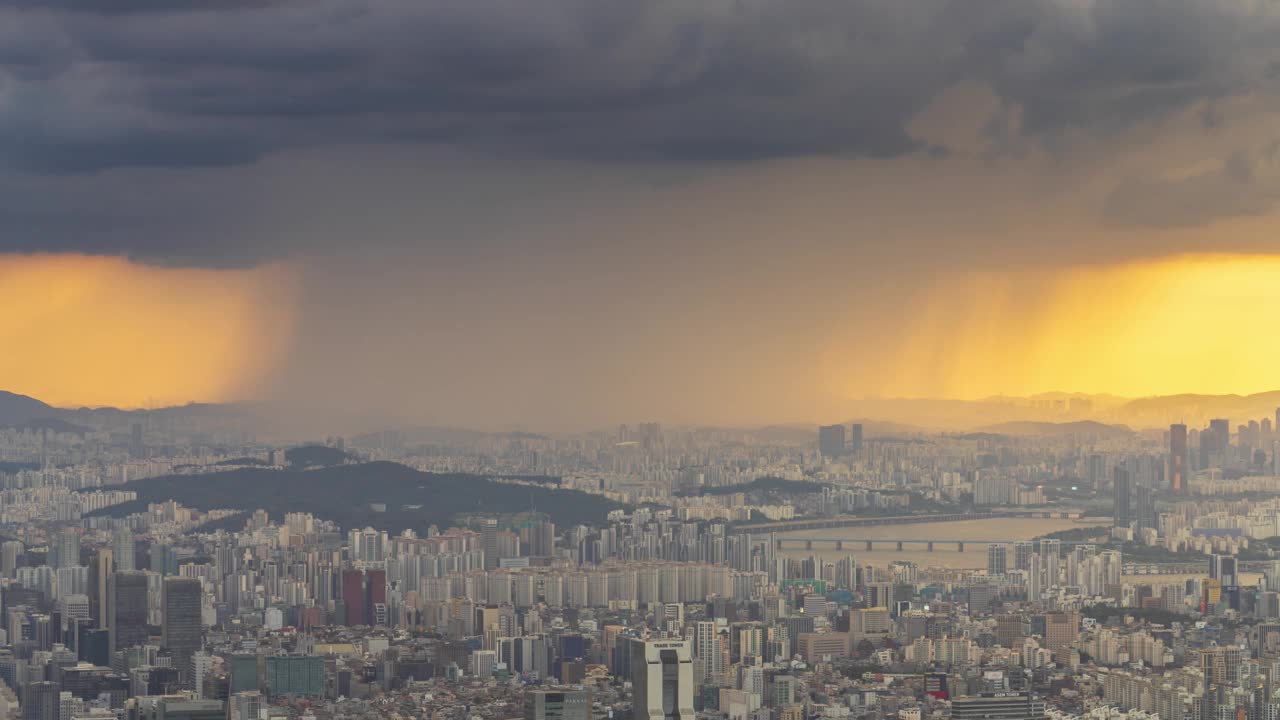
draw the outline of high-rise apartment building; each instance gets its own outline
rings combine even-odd
[[[721,635],[719,625],[713,621],[699,621],[694,626],[694,640],[693,655],[695,662],[695,679],[700,682],[708,682],[710,678],[722,676],[727,669],[727,651]]]
[[[1034,544],[1029,541],[1020,541],[1014,543],[1014,568],[1018,570],[1030,570],[1031,566],[1031,557],[1034,553]]]
[[[1045,647],[1053,652],[1065,647],[1069,647],[1078,639],[1080,622],[1078,610],[1049,613],[1045,617]]]
[[[132,571],[136,569],[135,560],[135,547],[133,531],[127,527],[118,527],[113,532],[112,545],[115,565],[115,569],[121,571]]]
[[[1127,527],[1131,521],[1130,508],[1130,500],[1131,492],[1129,470],[1117,465],[1113,473],[1113,495],[1114,499],[1113,514],[1113,525],[1117,527]]]
[[[14,578],[20,559],[24,552],[24,546],[22,542],[15,540],[8,540],[0,544],[0,573],[7,578]]]
[[[1096,493],[1101,491],[1105,480],[1106,457],[1102,454],[1094,453],[1089,456],[1087,465],[1088,479],[1090,485]]]
[[[65,528],[59,534],[57,540],[57,550],[56,567],[61,568],[78,566],[80,562],[80,534],[75,528]]]
[[[1008,573],[1007,558],[1007,549],[1005,545],[992,543],[988,546],[987,573],[990,575],[1004,575]]]
[[[1187,493],[1188,447],[1187,425],[1183,424],[1173,424],[1170,426],[1169,485],[1170,491],[1176,494]]]

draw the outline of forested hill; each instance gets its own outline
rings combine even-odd
[[[138,500],[107,508],[92,514],[118,516],[146,510],[147,504],[172,500],[203,511],[218,508],[246,510],[264,509],[277,519],[287,512],[310,512],[319,518],[338,522],[345,529],[368,526],[394,533],[409,527],[422,533],[428,525],[450,526],[458,513],[481,512],[505,513],[526,511],[533,507],[550,515],[558,526],[602,522],[609,511],[623,506],[600,496],[576,491],[493,482],[481,476],[461,474],[429,474],[392,462],[372,462],[309,470],[246,468],[220,473],[164,476],[131,482],[121,487],[138,492]],[[373,504],[386,504],[384,513],[374,509]]]

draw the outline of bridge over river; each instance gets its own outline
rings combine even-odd
[[[894,516],[844,516],[813,518],[805,518],[772,522],[743,524],[735,526],[736,531],[756,534],[763,533],[775,533],[838,528],[968,521],[990,519],[1016,518],[1080,520],[1084,513],[1074,510],[1052,511],[1035,510],[1011,511],[929,514]]]
[[[870,552],[877,547],[895,547],[899,551],[910,549],[924,549],[930,552],[944,548],[964,552],[967,544],[980,546],[1006,544],[1014,542],[1007,539],[976,539],[972,538],[960,539],[928,538],[842,538],[816,537],[810,538],[789,536],[775,538],[776,549],[802,547],[809,549],[834,547],[837,551],[862,549]],[[1103,543],[1096,541],[1058,541],[1062,546],[1081,545],[1098,545]],[[1036,543],[1038,541],[1018,541]]]

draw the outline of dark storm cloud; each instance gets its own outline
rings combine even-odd
[[[1280,200],[1280,140],[1260,147],[1232,152],[1217,166],[1175,176],[1140,178],[1130,178],[1120,183],[1107,200],[1103,214],[1108,221],[1120,225],[1162,228],[1199,226],[1224,218],[1262,214],[1274,208]]]
[[[1261,89],[1267,82],[1267,67],[1276,60],[1277,16],[1271,3],[1170,1],[1066,3],[1054,4],[1057,12],[1040,14],[1019,39],[1016,51],[1001,54],[1001,66],[990,76],[999,93],[1022,104],[1024,129],[1031,132],[1074,126],[1105,132],[1124,128],[1127,124],[1158,119],[1162,114],[1198,102]]]
[[[873,0],[542,0],[223,1],[101,0],[96,2],[0,0],[0,170],[20,174],[92,173],[125,168],[193,169],[251,163],[284,150],[374,143],[461,147],[500,156],[617,162],[724,164],[784,157],[837,155],[887,157],[922,151],[941,157],[948,150],[910,136],[905,127],[943,91],[965,81],[990,86],[1003,103],[1021,110],[1019,125],[987,134],[992,145],[1043,140],[1060,149],[1064,131],[1078,131],[1101,140],[1194,104],[1271,89],[1280,57],[1280,23],[1271,4],[1241,1],[922,0],[914,3]]]
[[[63,11],[92,14],[115,14],[148,12],[159,13],[223,10],[242,8],[259,8],[283,4],[287,2],[300,2],[304,0],[203,0],[190,2],[171,0],[95,0],[91,3],[80,0],[0,0],[0,8],[13,8],[31,10],[57,9]]]
[[[258,131],[280,143],[276,125],[288,123],[324,142],[359,141],[391,132],[460,122],[474,128],[474,142],[561,154],[644,156],[746,160],[783,155],[838,153],[890,155],[919,149],[901,128],[942,89],[963,79],[985,82],[1024,108],[1024,131],[1039,132],[1070,126],[1108,128],[1154,117],[1192,102],[1253,89],[1275,59],[1275,17],[1244,2],[1207,3],[1186,1],[1107,2],[930,0],[909,3],[821,0],[741,0],[698,3],[582,0],[443,2],[334,0],[197,4],[142,0],[50,5],[9,1],[5,23],[28,37],[26,53],[44,45],[46,66],[65,69],[84,62],[110,65],[116,82],[133,93],[136,109],[175,123],[256,119]]]

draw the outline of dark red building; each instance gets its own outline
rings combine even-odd
[[[349,569],[342,572],[342,597],[345,607],[346,619],[346,625],[351,626],[366,624],[367,608],[364,571]]]

